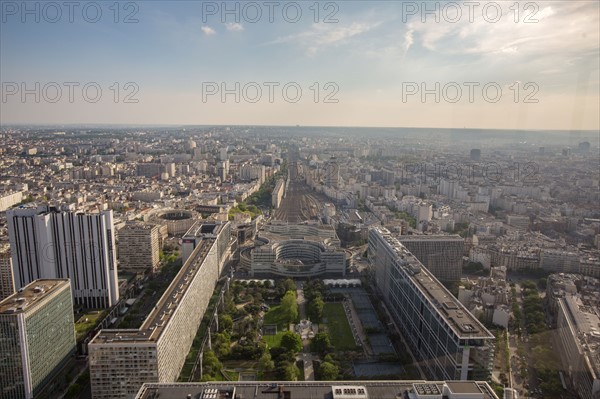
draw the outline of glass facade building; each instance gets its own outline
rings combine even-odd
[[[429,379],[459,380],[486,380],[492,370],[494,354],[494,337],[403,245],[384,228],[377,227],[369,231],[369,261],[374,265],[377,286],[395,322],[416,359]]]
[[[26,399],[40,397],[40,393],[52,380],[75,352],[76,346],[71,289],[69,280],[36,280],[0,303],[0,397],[5,398]]]

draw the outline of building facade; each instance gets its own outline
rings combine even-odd
[[[333,227],[315,222],[307,222],[296,224],[275,221],[265,225],[258,233],[255,248],[248,248],[240,253],[241,266],[247,268],[253,277],[265,277],[274,276],[303,278],[320,276],[325,277],[343,277],[352,260],[340,246],[340,241]]]
[[[559,351],[563,365],[566,369],[567,375],[577,394],[583,399],[594,399],[600,397],[600,330],[600,320],[595,312],[583,305],[580,298],[571,294],[567,294],[563,297],[558,299],[557,327],[559,346]]]
[[[445,281],[460,281],[462,273],[462,269],[464,246],[464,239],[458,235],[402,235],[397,238],[437,279]]]
[[[285,183],[284,179],[278,179],[278,180],[272,192],[271,197],[271,203],[272,207],[276,209],[280,207],[281,205],[282,200],[284,196],[285,187]]]
[[[211,231],[198,244],[139,329],[106,329],[99,331],[88,345],[92,396],[95,399],[133,398],[144,382],[172,383],[177,380],[224,265],[230,257],[230,237],[227,223],[218,230],[206,226],[205,231]]]
[[[118,231],[118,243],[119,269],[137,273],[143,273],[149,269],[153,272],[158,268],[160,261],[160,249],[159,226],[155,225],[140,223],[128,223],[123,228]]]
[[[336,276],[341,277],[345,276],[346,266],[346,251],[324,243],[304,240],[284,240],[284,241],[266,244],[251,250],[251,276],[258,277],[274,275],[279,276],[301,278],[320,276]]]
[[[395,322],[416,359],[420,363],[428,378],[435,379],[462,380],[487,379],[493,368],[494,350],[494,336],[417,260],[386,228],[379,227],[369,230],[369,259],[375,270],[376,285]]]
[[[64,279],[46,280],[35,280],[19,291],[0,302],[0,397],[5,398],[22,399],[39,398],[43,397],[43,391],[75,352],[76,346],[73,312],[73,304],[69,280]]]
[[[10,193],[4,193],[0,195],[0,212],[4,212],[11,207],[19,203],[23,200],[23,192],[21,191]]]
[[[4,244],[0,244],[0,301],[14,293],[14,283],[12,267],[12,262],[9,245]]]
[[[98,213],[79,213],[67,208],[60,208],[45,206],[34,208],[13,209],[7,212],[8,229],[12,256],[14,283],[17,290],[37,279],[70,278],[74,303],[89,308],[107,308],[117,303],[119,297],[113,215],[111,210]]]

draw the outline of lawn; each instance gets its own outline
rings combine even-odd
[[[265,314],[264,319],[264,324],[276,324],[279,331],[286,330],[289,328],[286,316],[279,305],[271,307],[269,311]]]
[[[107,314],[106,311],[92,311],[87,313],[80,317],[78,321],[75,323],[76,337],[77,340],[84,338],[87,333],[94,328],[101,319]]]
[[[263,338],[270,348],[275,348],[280,346],[281,344],[281,339],[283,335],[283,332],[279,332],[275,335],[264,335]]]
[[[342,303],[325,303],[323,311],[323,318],[327,320],[325,324],[327,327],[332,345],[339,351],[350,350],[356,349],[356,345],[351,328],[348,322]]]

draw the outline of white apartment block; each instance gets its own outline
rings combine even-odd
[[[142,384],[149,382],[170,383],[177,380],[224,265],[230,256],[230,224],[226,223],[215,228],[207,228],[210,232],[201,240],[149,315],[139,329],[107,329],[99,331],[88,345],[92,398],[97,399],[134,398]]]
[[[113,215],[111,210],[98,213],[84,213],[47,206],[40,206],[36,208],[22,208],[7,211],[7,218],[12,257],[14,281],[16,291],[37,279],[70,279],[74,303],[89,308],[106,308],[115,305],[119,298]]]
[[[21,191],[16,191],[18,192],[9,193],[5,193],[1,195],[0,196],[0,212],[4,212],[5,211],[11,207],[19,203],[23,200],[23,192]]]

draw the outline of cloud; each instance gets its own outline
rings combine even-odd
[[[216,31],[210,27],[208,26],[202,26],[201,29],[204,34],[208,36],[212,35],[216,35]]]
[[[485,19],[485,13],[475,11],[473,21],[469,20],[464,9],[462,18],[455,24],[444,20],[443,13],[439,23],[435,23],[434,17],[428,14],[426,23],[421,22],[421,16],[416,16],[409,20],[407,28],[415,42],[430,51],[442,54],[491,56],[499,54],[515,56],[533,57],[550,54],[554,55],[596,51],[599,38],[597,5],[584,3],[572,5],[563,3],[545,2],[536,3],[536,9],[521,9],[519,14],[515,14],[511,4],[503,4],[503,14],[499,21],[493,23]]]
[[[290,43],[295,43],[305,48],[306,52],[309,56],[313,56],[322,51],[328,47],[340,45],[347,43],[349,39],[367,32],[379,26],[381,22],[368,23],[370,22],[354,22],[347,26],[340,26],[337,24],[312,24],[311,29],[300,33],[277,38],[274,40],[265,44],[270,45]]]
[[[414,43],[414,39],[413,35],[414,31],[412,29],[408,29],[404,37],[405,41],[404,45],[405,47],[405,52],[408,51],[413,44]]]
[[[239,23],[231,23],[231,22],[225,24],[228,31],[243,31],[244,29],[243,25],[242,25]]]

